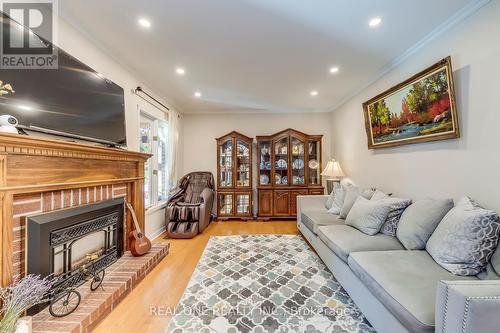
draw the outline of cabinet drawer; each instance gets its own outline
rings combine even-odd
[[[309,189],[309,194],[312,195],[324,195],[324,189],[311,189],[310,191]]]

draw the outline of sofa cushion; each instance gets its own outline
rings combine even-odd
[[[385,200],[368,200],[360,196],[359,196],[347,216],[345,224],[351,226],[368,235],[375,235],[379,232],[386,219],[391,206],[391,204],[385,202]]]
[[[476,275],[485,269],[489,261],[497,246],[500,233],[500,219],[497,213],[480,207],[476,202],[466,196],[458,202],[456,206],[447,213],[430,238],[426,245],[426,249],[436,262],[451,272],[458,275]]]
[[[348,214],[355,202],[359,195],[367,199],[371,199],[374,193],[374,190],[363,190],[356,186],[353,185],[351,186],[346,187],[345,191],[345,195],[342,207],[341,206],[340,217],[342,218],[346,218]]]
[[[406,209],[401,216],[396,235],[402,244],[409,250],[420,250],[424,249],[429,238],[432,234],[445,215],[453,208],[454,204],[452,199],[436,200],[438,199],[423,199],[415,202]]]
[[[351,254],[348,261],[349,266],[354,273],[380,302],[411,332],[434,332],[435,318],[435,308],[437,285],[440,280],[476,280],[476,278],[455,276],[436,263],[426,251],[404,251],[359,252]]]
[[[339,258],[346,262],[347,262],[348,257],[352,252],[365,251],[377,251],[396,250],[405,249],[395,237],[379,234],[372,236],[367,235],[356,229],[350,226],[344,225],[332,225],[330,226],[320,226],[318,229],[318,236]]]
[[[338,215],[333,215],[329,213],[324,209],[320,210],[306,210],[302,211],[301,216],[301,220],[304,225],[312,232],[317,235],[319,226],[334,225],[344,224],[344,220],[339,218]]]
[[[401,216],[407,207],[412,204],[412,199],[403,199],[394,197],[390,197],[379,201],[390,203],[390,208],[385,221],[380,230],[381,233],[392,236],[396,236],[396,232],[400,221]]]

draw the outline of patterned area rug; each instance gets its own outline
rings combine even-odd
[[[257,332],[262,333],[301,332],[313,333],[334,332],[375,332],[355,304],[317,256],[300,236],[288,235],[254,235],[250,236],[233,236],[211,237],[201,259],[175,312],[167,332],[183,333],[188,332]]]

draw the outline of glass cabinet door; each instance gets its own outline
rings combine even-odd
[[[271,141],[260,141],[258,145],[258,151],[260,164],[259,167],[259,185],[271,185],[271,171],[272,167],[271,156]]]
[[[233,215],[233,194],[231,193],[220,193],[219,196],[219,215],[229,215],[229,216]]]
[[[321,185],[320,174],[320,151],[321,149],[319,141],[309,141],[309,160],[308,164],[309,178],[309,185]]]
[[[241,140],[236,140],[237,151],[236,160],[236,169],[237,167],[236,173],[237,177],[236,178],[236,187],[250,187],[250,171],[251,167],[250,162],[250,148],[248,143]]]
[[[219,180],[220,184],[218,185],[221,187],[231,187],[233,180],[232,165],[233,161],[232,156],[233,158],[233,143],[232,139],[227,140],[227,141],[220,145],[219,158],[220,156],[219,165],[220,174]]]
[[[288,148],[289,142],[288,137],[285,137],[275,142],[275,175],[274,184],[279,185],[288,185],[288,168],[289,163],[288,158]]]
[[[304,141],[294,137],[292,137],[291,142],[291,150],[292,162],[291,160],[292,168],[292,185],[305,185],[305,145]]]
[[[251,214],[250,209],[251,205],[250,204],[250,194],[236,194],[236,213],[240,215],[249,215]]]

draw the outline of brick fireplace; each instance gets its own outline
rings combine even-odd
[[[0,242],[2,249],[0,260],[0,282],[3,287],[26,274],[27,218],[34,219],[37,215],[69,209],[84,206],[95,203],[100,203],[119,198],[131,204],[136,212],[139,226],[144,230],[144,164],[151,155],[124,150],[10,134],[0,133]],[[89,332],[134,288],[136,284],[168,254],[168,244],[157,244],[147,255],[138,258],[132,257],[128,251],[116,262],[106,268],[107,273],[103,283],[105,289],[89,293],[87,284],[78,287],[83,296],[81,304],[76,311],[67,317],[59,318],[51,317],[45,309],[33,318],[34,332]],[[128,210],[123,216],[123,246],[128,250],[128,240],[126,236],[132,229],[132,220]]]
[[[26,253],[26,218],[29,216],[56,211],[63,209],[74,208],[89,204],[101,202],[122,197],[126,200],[127,190],[127,184],[118,184],[114,185],[106,185],[64,190],[37,193],[19,194],[14,195],[13,200],[13,267],[12,276],[14,280],[18,279],[24,275],[26,265],[25,261]]]
[[[144,227],[144,199],[143,194],[144,164],[150,155],[130,151],[55,140],[43,139],[26,136],[1,133],[0,138],[0,205],[2,209],[0,216],[0,236],[2,247],[2,255],[0,259],[0,281],[3,286],[9,284],[12,280],[24,276],[26,269],[26,217],[32,215],[85,205],[91,203],[121,197],[132,204],[137,214],[140,227]],[[124,236],[132,229],[130,214],[126,213],[124,221]],[[125,241],[125,250],[129,246]]]

